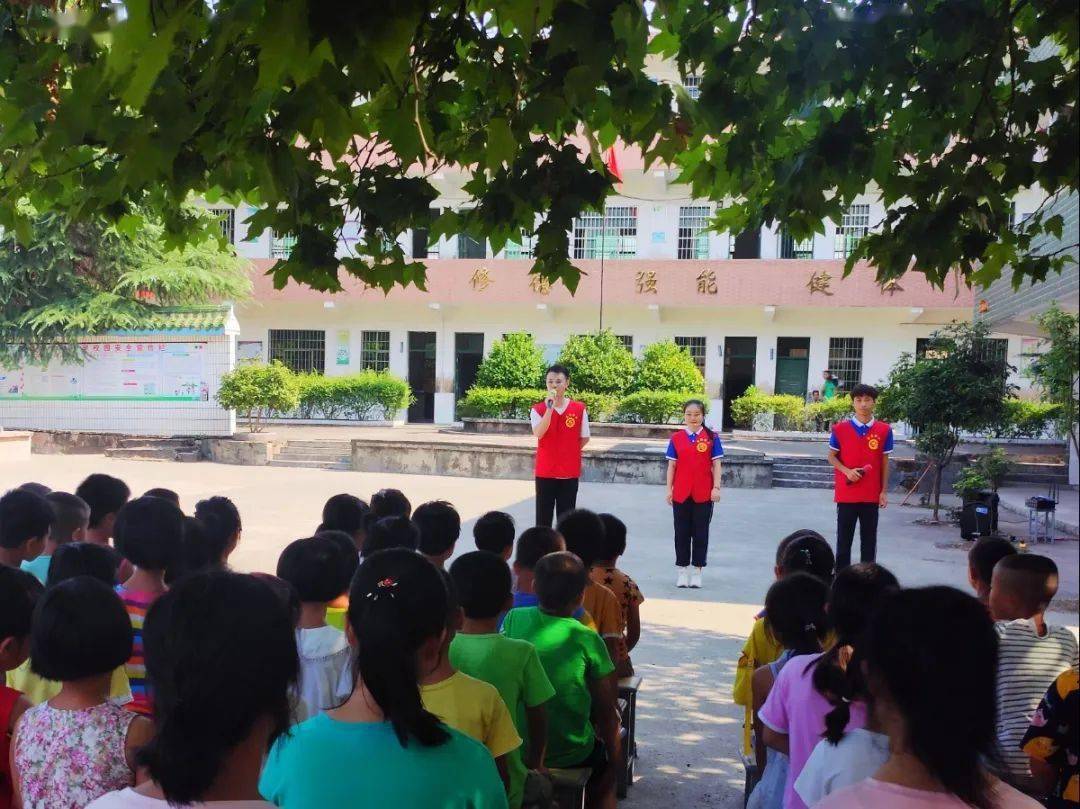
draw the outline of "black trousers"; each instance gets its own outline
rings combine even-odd
[[[555,518],[575,509],[577,498],[579,482],[578,478],[561,479],[557,478],[544,478],[536,477],[535,482],[536,526],[552,527]]]
[[[836,571],[851,565],[851,552],[856,524],[858,522],[860,533],[860,562],[874,562],[876,558],[877,530],[879,514],[879,503],[864,502],[862,503],[837,503],[837,538]]]
[[[673,509],[676,561],[676,566],[685,567],[691,564],[695,567],[706,567],[709,531],[714,506],[712,502],[697,503],[689,499],[681,503],[673,503]]]

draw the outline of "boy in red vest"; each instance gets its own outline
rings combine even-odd
[[[856,522],[860,529],[860,558],[863,563],[875,561],[879,510],[886,507],[889,476],[888,458],[893,449],[893,433],[890,425],[872,418],[878,392],[874,387],[860,383],[852,389],[853,416],[833,426],[829,442],[828,462],[834,469],[834,498],[837,505],[837,540],[836,571],[849,566]]]
[[[566,393],[570,378],[569,370],[561,365],[552,365],[546,372],[547,398],[533,407],[530,416],[533,433],[538,439],[535,470],[536,504],[536,526],[552,527],[555,517],[575,510],[582,465],[582,449],[590,439],[588,415],[583,403],[567,398]]]

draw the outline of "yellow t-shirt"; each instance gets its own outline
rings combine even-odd
[[[591,580],[587,584],[584,592],[583,603],[584,608],[594,621],[596,630],[602,638],[621,639],[624,634],[625,628],[622,616],[622,610],[618,600],[614,593],[606,587]]]
[[[494,686],[459,672],[455,673],[448,678],[437,683],[420,686],[422,700],[425,708],[437,716],[446,724],[484,744],[495,759],[520,747],[522,742],[509,711],[498,691]]]
[[[745,706],[743,734],[743,752],[749,756],[753,750],[751,741],[753,724],[752,707],[752,677],[756,668],[775,661],[783,651],[782,647],[767,629],[764,618],[756,618],[750,634],[745,643],[736,668],[733,698],[736,704]]]
[[[22,692],[33,705],[37,705],[50,699],[60,693],[62,683],[41,678],[30,670],[30,664],[28,659],[19,667],[6,673],[6,686]],[[118,705],[124,705],[131,701],[132,697],[125,667],[121,666],[113,671],[110,683],[110,700]]]

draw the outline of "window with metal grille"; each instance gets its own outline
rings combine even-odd
[[[779,234],[779,257],[783,259],[813,259],[814,241],[812,237],[804,240],[795,240],[791,234],[784,230]]]
[[[700,96],[700,90],[701,76],[696,74],[691,74],[683,77],[682,84],[690,98],[696,101]]]
[[[295,235],[289,234],[281,234],[272,230],[271,241],[271,257],[275,258],[288,259],[296,243],[296,239]]]
[[[365,370],[374,370],[379,371],[388,369],[390,362],[390,331],[362,331],[361,338],[361,368]]]
[[[293,330],[271,329],[268,335],[268,356],[271,361],[278,360],[295,372],[303,373],[312,372],[323,373],[325,369],[325,330]]]
[[[637,237],[637,206],[609,206],[602,215],[598,213],[587,213],[576,219],[574,224],[573,239],[574,258],[583,259],[593,259],[601,257],[616,258],[632,257],[636,255]]]
[[[703,336],[676,336],[674,339],[676,345],[687,350],[690,354],[699,370],[704,375],[705,371],[706,353],[706,338]]]
[[[844,390],[849,391],[861,381],[861,377],[863,350],[863,338],[858,337],[850,338],[830,338],[829,345],[828,369],[842,381]]]
[[[834,258],[846,258],[854,250],[860,239],[868,233],[869,225],[869,212],[870,206],[866,204],[851,205],[843,215],[841,225],[837,227],[834,251]]]
[[[987,338],[982,341],[981,352],[983,359],[993,361],[1006,361],[1008,353],[1008,338]],[[940,359],[948,356],[948,350],[933,338],[916,338],[916,358]]]
[[[616,335],[617,338],[630,353],[633,353],[634,347],[633,339],[633,335]]]
[[[533,254],[535,243],[535,237],[521,234],[517,240],[511,240],[506,242],[504,250],[505,257],[508,259],[522,259],[533,258]]]
[[[707,230],[710,211],[708,206],[680,206],[677,241],[677,259],[709,259],[709,235]]]
[[[486,258],[486,243],[465,234],[458,234],[458,259],[482,259]]]
[[[999,362],[1003,362],[1007,360],[1008,348],[1008,342],[1007,338],[987,338],[981,341],[981,353],[984,360]]]
[[[216,218],[218,222],[222,236],[231,244],[235,243],[235,208],[226,207],[224,208],[213,208],[209,209],[212,216]]]

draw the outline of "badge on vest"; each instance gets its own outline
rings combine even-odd
[[[870,450],[874,451],[878,450],[880,444],[879,440],[877,436],[870,436],[868,440],[867,445]]]
[[[708,451],[708,447],[707,442],[701,441],[695,441],[697,453],[704,453]]]
[[[565,426],[568,428],[572,428],[576,426],[576,418],[572,415],[568,415],[565,419]]]

